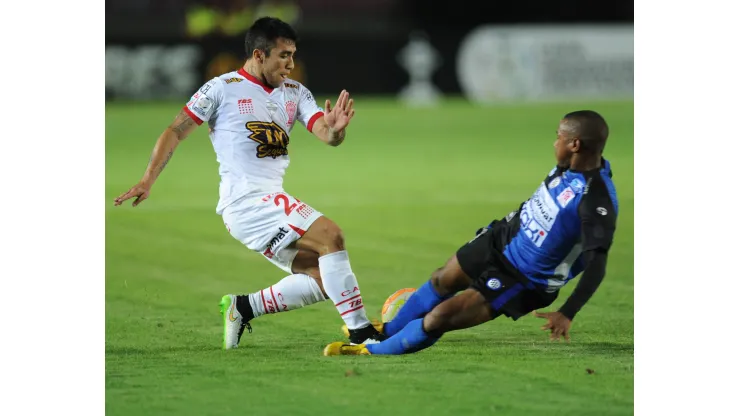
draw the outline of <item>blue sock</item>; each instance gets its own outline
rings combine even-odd
[[[365,346],[371,354],[380,355],[397,355],[415,352],[422,350],[434,344],[439,338],[430,337],[423,329],[423,318],[419,318],[411,322],[395,335],[378,344],[369,344]]]
[[[436,306],[444,300],[451,296],[442,297],[436,292],[430,280],[423,285],[416,291],[412,295],[402,307],[396,316],[392,321],[385,323],[383,333],[387,336],[393,336],[413,320],[423,317],[428,313]]]

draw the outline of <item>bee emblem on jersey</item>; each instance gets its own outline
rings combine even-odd
[[[271,157],[274,159],[279,156],[288,155],[289,136],[282,128],[273,122],[269,123],[258,121],[247,122],[245,127],[253,133],[248,137],[259,144],[256,155],[259,158]]]

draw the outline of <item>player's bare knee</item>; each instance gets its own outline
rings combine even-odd
[[[321,254],[323,255],[344,250],[345,246],[344,237],[342,232],[338,225],[333,222],[328,222],[323,225],[323,237],[321,243]]]
[[[339,227],[332,221],[322,216],[312,224],[304,235],[297,242],[297,247],[301,249],[311,251],[321,256],[335,252],[341,251],[345,249],[343,233]]]
[[[443,279],[442,280],[443,274],[443,268],[437,268],[432,274],[430,279],[433,287],[437,293],[444,296],[448,292],[448,288],[445,287]]]
[[[334,230],[332,230],[330,237],[330,242],[329,246],[335,251],[340,251],[345,250],[345,242],[343,233],[337,225]]]
[[[436,270],[432,273],[431,280],[433,286],[435,290],[439,295],[444,296],[458,292],[467,288],[470,284],[470,279],[458,267],[452,267],[448,264]]]

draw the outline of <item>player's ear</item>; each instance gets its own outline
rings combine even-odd
[[[258,49],[254,49],[252,53],[252,58],[259,63],[263,63],[263,59],[262,55],[263,53],[262,51]]]
[[[580,138],[576,137],[574,138],[573,138],[569,144],[570,149],[572,153],[577,153],[579,152],[581,147],[581,143]]]

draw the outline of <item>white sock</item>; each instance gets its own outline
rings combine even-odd
[[[249,295],[249,301],[254,313],[255,317],[268,314],[293,310],[315,303],[325,300],[323,293],[315,280],[306,274],[294,274],[284,278],[277,283],[260,291],[253,293]]]
[[[368,320],[360,292],[359,285],[356,278],[351,269],[347,252],[343,250],[319,257],[319,267],[324,288],[330,299],[334,302],[335,306],[349,329],[355,329],[364,327],[370,324]]]

